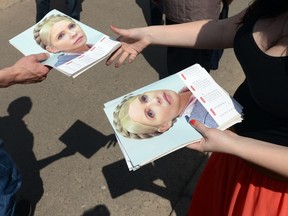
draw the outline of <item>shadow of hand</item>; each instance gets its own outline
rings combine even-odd
[[[105,147],[105,145],[107,149],[111,147],[115,147],[117,143],[117,140],[114,134],[111,134],[106,137],[107,139],[107,140],[106,144],[102,147]]]

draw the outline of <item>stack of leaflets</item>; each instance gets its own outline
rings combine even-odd
[[[204,123],[209,127],[217,128],[221,130],[224,130],[242,121],[242,106],[231,97],[223,88],[219,86],[205,69],[198,64],[195,64],[175,74],[158,81],[115,99],[104,104],[104,110],[110,123],[112,126],[124,157],[128,166],[129,170],[136,170],[142,166],[190,144],[198,141],[203,137],[189,123],[190,119],[195,119]],[[183,113],[173,120],[173,125],[168,129],[163,132],[149,138],[131,137],[117,128],[117,123],[118,119],[114,117],[120,114],[118,111],[123,100],[130,101],[127,110],[126,114],[122,113],[121,116],[127,118],[127,114],[133,121],[146,125],[150,117],[156,119],[156,111],[146,105],[153,100],[151,95],[151,91],[156,95],[153,102],[163,106],[171,106],[171,110],[173,110],[172,106],[175,101],[171,95],[172,91],[178,94],[185,92],[190,94],[189,105],[186,105]],[[162,116],[166,117],[163,111]],[[135,99],[126,99],[130,97]],[[154,92],[157,91],[158,95]],[[187,116],[187,110],[189,111]],[[127,129],[130,133],[130,129]]]
[[[47,14],[43,19],[31,27],[9,40],[12,45],[25,55],[41,53],[46,52],[50,54],[50,58],[42,62],[45,65],[50,66],[63,73],[74,78],[107,57],[113,52],[121,46],[120,42],[111,38],[103,33],[92,28],[54,9]],[[64,49],[64,51],[60,49],[56,50],[48,50],[44,47],[38,44],[34,38],[35,32],[34,33],[35,28],[40,26],[43,29],[42,32],[47,31],[44,33],[54,40],[63,41],[71,40],[67,43],[72,43],[72,48],[79,45],[84,41],[89,49],[82,52],[73,53],[73,51]],[[61,24],[58,20],[53,23],[49,21],[53,17],[57,17],[57,16],[61,17],[65,16],[71,18],[72,22],[69,21],[65,23],[68,19],[63,18],[64,21]],[[67,29],[72,31],[75,35],[67,34]],[[48,24],[42,25],[44,20],[46,20]]]

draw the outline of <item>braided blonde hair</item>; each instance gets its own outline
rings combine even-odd
[[[40,45],[43,49],[47,50],[46,48],[49,44],[50,46],[50,31],[54,24],[60,21],[66,20],[73,21],[71,22],[75,23],[75,21],[69,17],[65,15],[59,14],[54,14],[50,16],[45,18],[45,19],[38,23],[34,29],[33,34],[34,38],[38,45]]]
[[[130,117],[128,113],[130,104],[138,97],[138,95],[134,96],[128,95],[118,104],[114,111],[113,116],[114,118],[113,123],[117,131],[118,132],[123,136],[127,138],[137,139],[141,139],[150,138],[160,135],[163,132],[159,132],[157,127],[154,127],[146,125],[133,121]]]

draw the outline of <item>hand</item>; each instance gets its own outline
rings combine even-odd
[[[111,134],[105,137],[105,141],[103,143],[104,145],[102,146],[107,148],[107,149],[111,147],[115,147],[117,143],[117,140],[114,134]]]
[[[239,136],[231,131],[228,130],[222,131],[218,129],[210,128],[206,127],[205,125],[198,121],[193,120],[189,123],[204,137],[198,142],[189,144],[187,147],[198,151],[205,152],[227,152],[227,149],[231,143],[233,143],[234,140],[239,137]]]
[[[49,55],[45,53],[40,53],[42,54],[35,54],[23,57],[10,67],[3,69],[3,73],[0,76],[0,86],[3,87],[7,87],[14,84],[26,84],[39,82],[43,81],[46,77],[51,68],[49,68],[40,63],[40,62],[45,60],[50,57],[49,56]]]
[[[128,63],[132,63],[135,59],[143,50],[145,48],[149,45],[149,43],[144,37],[144,32],[142,32],[140,28],[136,29],[120,29],[113,26],[110,26],[113,32],[121,36],[117,39],[121,42],[122,42],[122,46],[117,50],[113,53],[112,53],[105,64],[110,65],[119,57],[118,61],[115,63],[115,67],[117,68],[121,66],[128,57]]]

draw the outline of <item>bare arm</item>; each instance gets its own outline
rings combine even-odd
[[[195,129],[199,131],[204,137],[200,142],[191,144],[186,147],[200,151],[222,152],[238,156],[239,157],[254,164],[272,171],[288,179],[288,147],[278,145],[246,137],[240,136],[230,131],[221,131],[217,129],[213,129],[205,127],[202,123],[196,121],[194,125]]]
[[[190,47],[202,49],[227,48],[231,48],[233,45],[233,40],[240,21],[245,12],[244,10],[238,14],[230,18],[222,20],[205,20],[181,24],[173,25],[150,26],[141,28],[127,29],[121,29],[111,26],[111,28],[116,34],[120,35],[119,39],[122,43],[122,46],[116,52],[111,55],[107,61],[108,66],[118,58],[119,58],[115,65],[117,68],[128,58],[129,63],[133,62],[137,55],[150,45],[162,45],[169,46]]]
[[[0,70],[0,87],[7,87],[16,84],[26,84],[40,82],[44,80],[50,70],[51,69],[47,67],[40,63],[41,61],[45,60],[49,57],[47,54],[41,53],[43,54],[37,54],[23,57],[19,60],[13,65]]]

